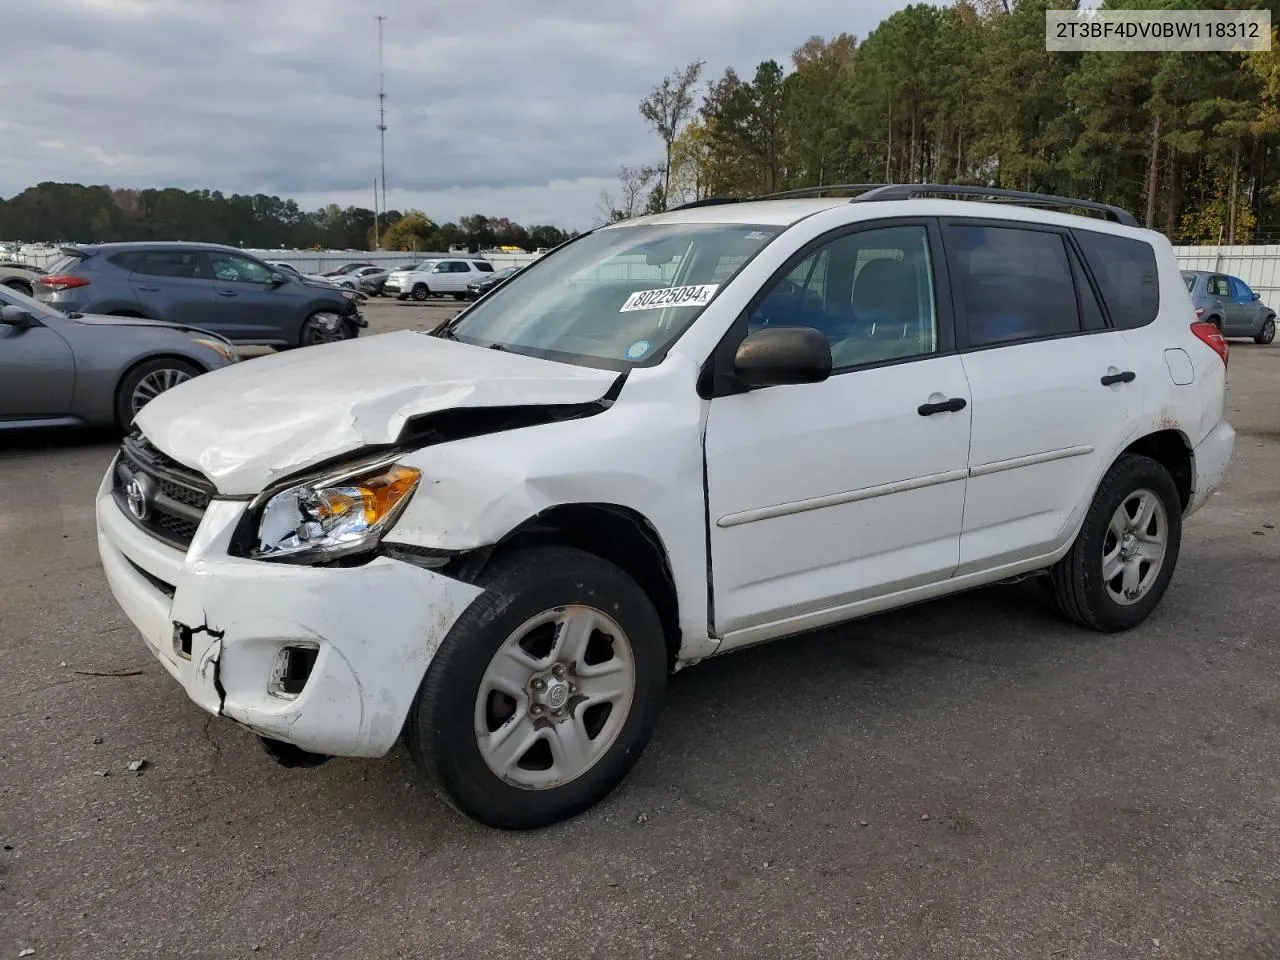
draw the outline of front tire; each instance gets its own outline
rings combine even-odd
[[[348,340],[352,335],[350,324],[336,312],[326,311],[317,311],[304,322],[300,336],[300,345],[305,347]]]
[[[1164,465],[1148,457],[1127,454],[1118,459],[1101,481],[1074,545],[1049,573],[1054,596],[1061,613],[1083,626],[1102,632],[1117,632],[1133,628],[1144,621],[1164,596],[1179,556],[1183,511],[1175,483]]]
[[[432,660],[405,726],[411,754],[447,800],[464,814],[485,825],[508,830],[544,827],[577,815],[599,802],[624,779],[646,746],[659,713],[667,678],[666,644],[659,618],[647,596],[628,575],[604,560],[573,548],[547,547],[524,550],[499,560],[480,578],[485,591],[457,620]]]
[[[1262,345],[1271,344],[1274,339],[1276,330],[1274,317],[1268,317],[1265,321],[1259,334],[1254,337],[1255,343]]]
[[[414,285],[411,291],[411,296],[414,301],[424,301],[430,296],[430,291],[426,284],[419,283]]]
[[[127,431],[136,415],[144,406],[161,393],[200,374],[201,370],[190,362],[168,358],[158,358],[137,365],[126,373],[117,388],[115,404],[115,418],[118,426],[122,432]]]

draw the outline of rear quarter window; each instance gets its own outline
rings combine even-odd
[[[492,263],[485,261],[472,261],[473,265],[477,271],[481,272],[491,273],[495,271]]]
[[[1158,270],[1154,250],[1148,243],[1130,238],[1077,229],[1074,234],[1084,254],[1115,328],[1132,329],[1147,325],[1156,319],[1160,304]]]

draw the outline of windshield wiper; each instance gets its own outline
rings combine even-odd
[[[441,338],[457,341],[457,336],[453,331],[451,325],[451,321],[448,321],[439,327],[429,335]]]
[[[71,312],[64,315],[70,319],[76,319],[81,318],[85,316],[85,314],[78,312]]]

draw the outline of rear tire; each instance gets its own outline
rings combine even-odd
[[[1269,344],[1273,342],[1275,335],[1275,319],[1273,316],[1266,319],[1260,332],[1254,337],[1255,343],[1262,345]]]
[[[1072,549],[1050,570],[1053,594],[1061,612],[1076,623],[1101,632],[1117,632],[1133,628],[1144,621],[1164,596],[1179,556],[1183,511],[1175,483],[1163,464],[1145,456],[1125,454],[1116,461],[1100,483]]]
[[[659,714],[667,679],[667,650],[661,623],[648,597],[630,577],[605,560],[575,549],[541,546],[499,558],[479,579],[485,590],[457,620],[433,658],[406,723],[406,740],[413,756],[445,799],[461,812],[484,825],[505,829],[533,829],[571,818],[598,803],[624,779],[643,751]]]
[[[117,387],[115,405],[115,418],[118,426],[122,432],[127,432],[135,416],[149,400],[180,383],[200,375],[203,371],[193,363],[173,358],[157,358],[137,365],[127,372]]]
[[[427,285],[422,283],[418,283],[413,286],[410,294],[413,300],[418,301],[425,301],[430,295],[430,291]]]

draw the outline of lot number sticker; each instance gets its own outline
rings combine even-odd
[[[706,284],[680,287],[643,290],[632,293],[620,308],[620,312],[680,306],[702,306],[710,300],[718,288],[718,284]]]

